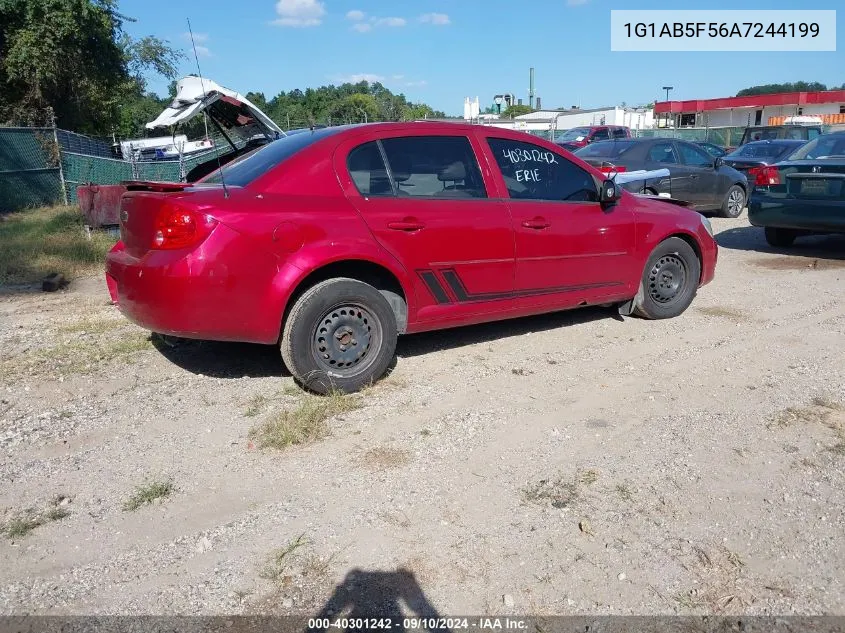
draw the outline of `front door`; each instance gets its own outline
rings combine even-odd
[[[646,170],[653,170],[668,169],[670,173],[669,188],[661,186],[658,193],[668,193],[674,198],[681,200],[689,200],[691,184],[688,171],[681,163],[675,144],[670,140],[656,142],[648,147],[644,166]]]
[[[522,305],[574,305],[584,301],[593,302],[608,296],[623,296],[630,293],[632,284],[631,274],[635,237],[634,211],[624,202],[605,208],[599,203],[596,181],[589,172],[559,153],[529,142],[490,136],[488,143],[508,197],[514,228],[516,251],[516,272],[515,291]]]
[[[404,133],[366,142],[352,140],[337,149],[335,163],[348,197],[361,214],[378,242],[412,274],[417,308],[416,315],[409,315],[415,322],[450,320],[460,322],[463,317],[499,310],[512,298],[514,278],[514,243],[509,211],[504,201],[489,198],[473,142],[465,134],[437,135]]]
[[[703,150],[685,142],[676,142],[676,147],[686,170],[689,184],[688,191],[688,200],[697,208],[712,208],[720,205],[722,201],[718,199],[719,174],[715,167],[715,159]]]

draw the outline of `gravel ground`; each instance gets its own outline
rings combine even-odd
[[[842,302],[845,239],[820,237],[786,253],[774,253],[744,219],[713,221],[722,247],[716,276],[682,317],[660,322],[615,317],[609,310],[587,309],[402,339],[394,373],[360,397],[361,408],[333,417],[326,439],[280,451],[259,450],[249,437],[251,427],[303,400],[272,347],[198,342],[167,344],[126,323],[109,303],[103,279],[77,280],[64,292],[8,291],[0,295],[0,415],[0,611],[5,614],[129,614],[314,613],[403,603],[406,613],[489,614],[845,614],[845,471],[845,306]],[[139,486],[170,481],[173,493],[131,511],[125,505]]]

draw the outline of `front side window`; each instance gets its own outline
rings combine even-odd
[[[468,138],[463,136],[413,136],[382,139],[382,144],[392,178],[396,186],[397,195],[418,198],[486,198],[487,194],[478,163]]]
[[[692,146],[681,143],[679,145],[679,149],[683,160],[686,165],[697,167],[713,167],[713,158],[707,153]]]
[[[490,138],[489,144],[503,177],[511,198],[563,202],[597,202],[599,198],[595,182],[589,173],[561,156],[542,147],[527,142],[504,139]]]
[[[671,143],[657,143],[650,148],[647,155],[647,161],[665,164],[677,164],[679,161],[675,151]]]

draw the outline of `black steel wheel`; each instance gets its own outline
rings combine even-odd
[[[283,360],[295,379],[310,390],[323,394],[333,391],[352,393],[377,380],[386,372],[394,356],[397,337],[396,317],[388,302],[378,290],[370,285],[353,279],[337,278],[321,282],[305,291],[296,301],[290,311],[284,325],[281,346]]]
[[[673,237],[665,240],[656,247],[647,261],[641,280],[640,290],[634,300],[633,312],[642,317],[650,319],[660,319],[678,316],[688,308],[696,294],[701,274],[701,263],[694,249],[684,239]]]

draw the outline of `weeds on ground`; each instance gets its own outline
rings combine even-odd
[[[338,415],[360,408],[361,404],[359,398],[337,392],[333,392],[325,396],[308,396],[293,409],[284,409],[250,430],[249,438],[257,443],[259,448],[283,449],[293,445],[301,445],[320,440],[329,434],[328,420]]]
[[[308,543],[303,533],[284,547],[277,549],[271,553],[268,561],[260,574],[262,578],[276,582],[282,578],[287,570],[291,556],[294,552]]]
[[[376,471],[402,467],[408,464],[410,460],[410,455],[406,450],[392,448],[384,446],[378,446],[369,449],[361,454],[358,460],[360,464],[372,470]]]
[[[0,223],[0,243],[3,247],[0,251],[0,287],[5,285],[38,283],[51,272],[61,272],[68,280],[102,271],[106,254],[116,242],[116,237],[98,231],[87,236],[81,212],[77,207],[65,206],[54,206],[27,210],[7,215],[4,221]]]
[[[537,483],[524,489],[523,494],[524,501],[544,505],[548,503],[555,508],[571,507],[577,501],[581,493],[582,486],[594,484],[598,479],[599,472],[591,469],[583,471],[576,471],[575,475],[570,481],[560,477],[554,480],[541,480]]]
[[[175,490],[175,486],[171,480],[161,480],[159,481],[151,481],[137,487],[135,491],[123,505],[124,511],[134,511],[145,505],[151,504],[158,499],[165,499],[171,495]]]
[[[64,500],[64,496],[57,496],[50,503],[46,509],[40,512],[29,510],[18,514],[5,523],[0,530],[3,533],[10,539],[18,539],[24,537],[35,529],[49,523],[58,521],[69,516],[70,512],[64,507],[59,504]]]

